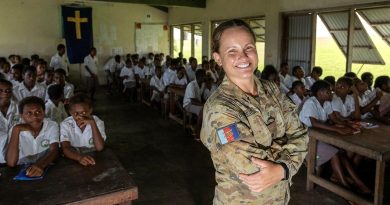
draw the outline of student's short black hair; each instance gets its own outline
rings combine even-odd
[[[365,72],[361,75],[361,79],[364,81],[368,80],[369,78],[373,78],[373,74],[370,72]]]
[[[323,69],[319,66],[315,66],[314,68],[313,66],[312,72],[314,72],[320,75],[322,75],[323,71]]]
[[[27,105],[33,104],[38,105],[44,110],[45,110],[45,104],[43,100],[43,99],[40,98],[35,96],[29,96],[31,97],[27,97],[23,99],[19,102],[18,109],[19,107],[19,113],[22,114],[24,110],[24,107]]]
[[[16,64],[12,66],[12,69],[19,70],[21,73],[23,71],[24,67],[24,65],[20,64]]]
[[[30,59],[31,57],[31,60],[38,60],[39,59],[39,55],[35,54],[31,55]]]
[[[199,69],[195,71],[195,74],[196,78],[203,77],[207,74],[206,73],[205,70],[201,69]]]
[[[95,47],[91,47],[90,50],[91,53],[94,49],[96,52],[96,48]]]
[[[29,66],[30,64],[30,59],[28,58],[23,58],[22,60],[22,64],[26,66]]]
[[[292,90],[299,86],[304,86],[303,82],[299,80],[295,81],[292,83],[291,91]]]
[[[114,59],[117,61],[119,61],[121,58],[121,56],[119,55],[115,55]]]
[[[64,90],[62,86],[58,84],[55,84],[48,87],[48,95],[50,100],[57,100],[61,98],[64,92]]]
[[[294,66],[292,70],[292,74],[294,75],[297,70],[300,69],[304,69],[300,66]]]
[[[352,79],[357,78],[357,77],[356,73],[352,72],[348,72],[344,74],[344,77],[348,77]]]
[[[383,85],[387,85],[389,83],[390,79],[390,77],[388,76],[381,76],[377,77],[375,81],[374,88],[379,88],[381,89]]]
[[[209,61],[205,60],[203,61],[202,62],[202,66],[207,65],[205,64],[210,64]]]
[[[335,85],[336,81],[334,76],[326,76],[324,79],[325,81],[332,85]]]
[[[13,84],[9,81],[5,79],[0,79],[0,84],[3,84],[12,88],[13,86]]]
[[[336,83],[339,83],[348,85],[349,87],[353,86],[354,82],[353,84],[353,79],[355,78],[345,77],[340,77],[337,81]]]
[[[268,80],[270,79],[268,78],[272,75],[274,75],[278,76],[278,73],[276,69],[273,65],[266,65],[262,72],[261,73],[261,79]]]
[[[89,96],[84,93],[78,93],[76,94],[69,99],[69,109],[71,109],[74,105],[84,103],[88,105],[88,106],[92,108],[92,102]]]
[[[191,63],[195,60],[197,59],[193,57],[190,57],[189,59],[189,63]]]
[[[54,74],[54,71],[51,69],[46,69],[44,73],[47,74]]]
[[[65,45],[63,44],[58,44],[57,47],[57,51],[62,50],[60,49],[65,49]]]
[[[60,68],[58,70],[57,68],[54,72],[54,74],[59,74],[65,76],[66,76],[66,71],[64,69]],[[49,68],[48,70],[50,70]]]
[[[183,66],[179,66],[177,70],[177,71],[184,70],[185,70],[185,67]]]
[[[280,68],[287,66],[288,66],[288,63],[287,62],[283,62],[280,64]]]
[[[128,63],[133,61],[131,59],[127,59],[125,63],[127,64]]]
[[[177,58],[173,58],[171,61],[171,65],[179,66],[178,65],[180,64],[180,60]]]
[[[22,73],[23,75],[28,72],[31,72],[36,74],[37,72],[36,68],[33,66],[28,66],[24,68]]]
[[[0,57],[0,63],[4,63],[7,62],[6,58],[4,57]]]
[[[141,62],[145,64],[146,62],[146,58],[145,57],[141,57],[143,58],[139,59],[139,62]]]
[[[318,92],[323,90],[330,89],[331,87],[331,86],[327,81],[323,80],[319,80],[317,81],[312,85],[310,89],[312,97],[313,96],[317,96]]]
[[[8,58],[9,60],[15,57],[15,54],[12,54],[8,56]]]

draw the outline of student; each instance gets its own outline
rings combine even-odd
[[[344,74],[344,77],[347,77],[353,80],[356,78],[357,78],[357,77],[356,73],[352,72],[348,72]]]
[[[218,80],[215,74],[210,68],[210,62],[208,61],[203,61],[202,64],[202,69],[205,70],[206,74],[206,76],[208,76],[212,78],[214,83],[215,82]]]
[[[353,85],[353,80],[347,77],[342,77],[337,80],[335,88],[335,95],[333,96],[332,103],[332,108],[336,115],[339,119],[348,120],[360,120],[361,117],[360,112],[360,108],[358,98],[358,93],[356,89]],[[352,91],[352,95],[348,94]]]
[[[183,106],[184,108],[187,112],[195,114],[198,118],[196,126],[194,129],[196,133],[195,132],[196,137],[194,138],[199,139],[201,125],[202,119],[203,104],[202,99],[202,95],[204,91],[205,87],[204,80],[206,73],[204,69],[201,69],[196,71],[196,79],[188,84],[186,88],[185,93],[183,100]]]
[[[293,75],[287,85],[287,86],[290,90],[292,86],[292,83],[298,80],[302,81],[302,82],[305,86],[306,88],[306,83],[304,78],[305,74],[303,68],[300,66],[295,66],[294,68],[293,66],[292,73]]]
[[[58,123],[61,123],[64,119],[68,117],[63,103],[64,95],[64,90],[61,84],[52,84],[47,90],[47,91],[49,98],[46,103],[45,106],[45,113],[46,117]]]
[[[125,64],[122,60],[120,55],[115,55],[114,58],[109,59],[107,63],[105,64],[104,68],[106,75],[107,82],[108,88],[108,93],[111,93],[112,91],[112,87],[113,85],[119,88],[120,86],[121,81],[120,80],[120,74],[121,70],[125,65]]]
[[[147,77],[146,73],[147,74],[149,74],[147,70],[149,68],[145,68],[148,66],[145,66],[145,60],[146,60],[145,58],[141,58],[138,63],[135,67],[134,70],[136,76],[137,82],[140,79],[146,79]]]
[[[202,98],[205,103],[209,97],[216,91],[217,87],[217,86],[213,81],[213,79],[208,76],[205,79],[205,88],[203,92],[202,97]]]
[[[325,81],[329,83],[331,87],[331,91],[334,92],[335,88],[336,80],[334,76],[327,76],[324,78],[324,82]]]
[[[38,61],[37,64],[36,71],[37,69],[37,83],[43,83],[41,82],[45,81],[45,72],[47,68],[46,67],[46,62],[42,59]]]
[[[13,94],[16,100],[19,102],[25,97],[34,96],[41,98],[43,101],[45,98],[45,89],[46,88],[41,85],[36,83],[36,68],[32,66],[29,66],[23,70],[23,82],[21,83],[13,90]]]
[[[90,50],[90,53],[84,59],[84,66],[85,70],[84,71],[84,76],[85,76],[88,93],[89,93],[92,100],[96,100],[94,98],[97,86],[98,86],[98,78],[97,74],[98,70],[98,59],[96,55],[96,48],[92,47]]]
[[[307,126],[336,132],[342,135],[349,135],[353,133],[353,129],[339,125],[331,125],[327,123],[328,120],[332,120],[334,116],[332,118],[332,110],[330,100],[332,99],[332,95],[329,84],[326,81],[320,80],[315,82],[311,88],[312,97],[308,98],[305,102],[299,115],[300,121]],[[317,156],[316,165],[319,166],[330,160],[333,173],[330,180],[340,183],[346,187],[351,187],[343,171],[344,166],[352,179],[354,184],[357,185],[360,190],[365,193],[370,193],[371,191],[359,178],[356,173],[351,164],[346,157],[338,152],[338,149],[326,143],[318,142],[317,147]]]
[[[185,68],[182,66],[178,68],[177,75],[176,74],[175,79],[173,83],[174,85],[185,86],[187,85],[187,77],[184,75],[186,75]]]
[[[305,87],[302,81],[294,81],[292,85],[291,91],[288,95],[288,96],[298,108],[298,114],[302,108],[303,104],[306,99],[305,94]]]
[[[74,94],[74,85],[66,81],[66,71],[63,69],[61,68],[54,71],[53,83],[56,84],[60,85],[63,89],[64,98],[65,102],[69,100]]]
[[[23,64],[25,68],[29,66],[30,66],[30,59],[28,58],[23,58],[22,60],[22,64]]]
[[[26,171],[26,175],[32,177],[40,176],[44,173],[44,169],[58,157],[59,149],[58,150],[59,132],[59,128],[57,123],[48,119],[45,119],[45,105],[42,99],[34,96],[30,96],[23,99],[19,104],[19,112],[24,123],[15,125],[12,129],[6,157],[7,165],[14,168],[16,165],[27,164],[31,164]]]
[[[375,89],[378,90],[382,91],[383,95],[381,98],[379,106],[379,116],[382,121],[388,124],[390,124],[390,77],[388,76],[380,76],[376,78],[374,86]]]
[[[172,58],[168,55],[167,55],[165,60],[162,64],[162,73],[166,73],[164,72],[167,71],[171,65]]]
[[[164,95],[165,86],[163,82],[162,77],[161,66],[156,66],[155,75],[151,78],[150,82],[150,86],[153,91],[152,90],[151,102],[153,102],[155,104],[159,103]]]
[[[198,68],[198,66],[197,59],[193,57],[190,57],[189,60],[189,65],[186,69],[186,73],[188,82],[190,82],[194,80],[195,80],[195,72]]]
[[[287,92],[288,94],[289,90],[287,86],[291,80],[291,75],[289,75],[289,65],[286,63],[281,63],[279,73],[280,83],[281,91],[286,94]]]
[[[20,84],[23,80],[22,74],[24,66],[20,64],[13,65],[11,69],[12,79],[10,80],[13,85],[14,88]]]
[[[313,67],[313,68],[310,74],[310,75],[305,78],[306,84],[306,89],[309,90],[310,90],[310,88],[314,83],[315,82],[319,80],[323,72],[322,68],[318,66],[317,66]]]
[[[278,77],[278,73],[276,69],[273,65],[266,65],[262,72],[260,76],[260,79],[267,80],[276,83],[277,86],[279,86],[280,91],[286,94],[290,91],[289,90],[288,88],[284,86],[284,84],[280,82],[280,78]]]
[[[30,65],[36,67],[38,66],[38,63],[40,59],[39,55],[35,54],[33,54],[33,56],[32,54],[30,58],[31,60]]]
[[[155,72],[156,66],[161,66],[161,61],[159,55],[156,54],[154,58],[153,62],[149,67],[151,71],[153,74],[154,76]]]
[[[94,158],[85,152],[93,150],[103,151],[106,137],[104,122],[96,116],[92,114],[93,109],[92,102],[88,96],[80,93],[73,96],[69,102],[69,111],[71,116],[65,119],[61,124],[61,131],[60,140],[64,155],[68,158],[77,161],[84,166],[95,165],[96,163]]]
[[[12,80],[12,75],[10,67],[10,64],[8,62],[4,62],[1,68],[1,72],[0,73],[2,73],[4,75],[4,79],[8,80]]]
[[[357,78],[354,83],[355,86],[359,94],[358,99],[359,99],[359,103],[361,115],[361,118],[364,119],[370,118],[377,114],[374,109],[377,104],[380,100],[383,94],[381,90],[375,90],[370,92],[366,92],[368,91],[368,87],[367,83]]]
[[[120,75],[121,78],[124,86],[123,93],[129,94],[130,95],[130,99],[133,99],[134,97],[136,86],[136,81],[134,69],[132,66],[132,61],[129,59],[126,60],[126,64],[122,69]]]
[[[8,56],[8,59],[10,63],[11,67],[12,68],[15,64],[16,66],[15,55],[16,54],[12,54]]]
[[[41,85],[46,89],[53,83],[54,75],[54,73],[52,69],[46,69],[45,72],[44,77],[44,81],[39,84]]]
[[[69,74],[69,65],[68,67],[69,62],[68,58],[65,53],[65,45],[63,44],[58,44],[57,47],[57,53],[53,56],[52,57],[49,66],[55,70],[59,69],[61,68],[65,70],[67,77]]]
[[[0,166],[5,163],[5,149],[7,144],[8,138],[8,133],[11,127],[15,125],[18,122],[19,118],[17,106],[16,102],[12,100],[12,88],[13,86],[11,82],[4,79],[0,79],[0,135]]]
[[[167,69],[163,74],[163,81],[165,86],[167,87],[171,84],[172,84],[174,80],[176,75],[177,69],[179,67],[180,61],[177,59],[172,59],[171,62],[170,66]]]
[[[366,83],[368,87],[368,91],[372,91],[373,89],[373,79],[374,77],[372,73],[370,72],[364,72],[361,76],[361,80]]]

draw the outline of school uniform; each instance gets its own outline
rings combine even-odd
[[[288,85],[290,83],[291,79],[291,75],[287,74],[285,75],[287,76],[283,76],[283,75],[279,73],[280,83],[285,85],[285,87],[289,88]]]
[[[173,84],[182,86],[186,86],[187,84],[187,80],[184,75],[180,80],[177,76],[176,76]]]
[[[86,82],[88,90],[88,91],[92,90],[96,88],[98,84],[98,79],[93,77],[88,71],[85,67],[86,66],[88,67],[91,72],[97,76],[98,72],[98,60],[97,56],[92,57],[91,55],[87,55],[84,59],[84,75]]]
[[[57,52],[54,56],[52,56],[49,66],[50,67],[54,68],[54,70],[60,69],[61,68],[65,70],[66,72],[66,76],[68,76],[68,65],[69,63],[68,58],[64,53],[61,57]]]
[[[146,77],[147,69],[145,65],[143,68],[142,68],[137,65],[136,67],[135,65],[134,72],[135,74],[139,76],[140,79],[145,79]]]
[[[27,97],[34,96],[38,97],[44,100],[45,100],[45,95],[46,91],[44,87],[40,84],[38,84],[36,83],[34,87],[30,90],[28,90],[25,86],[23,82],[19,84],[18,85],[18,86],[14,88],[13,93],[14,96],[19,103],[23,98]]]
[[[347,95],[344,103],[341,98],[336,95],[333,95],[332,103],[331,101],[333,111],[339,112],[340,113],[342,117],[347,118],[355,111],[355,103],[354,99],[352,95]]]
[[[201,110],[202,110],[203,106],[195,105],[194,106],[191,102],[191,99],[196,99],[200,101],[201,103],[202,99],[202,95],[204,91],[205,87],[205,84],[203,83],[200,88],[196,80],[194,80],[189,83],[186,88],[185,93],[183,100],[183,106],[185,110],[191,113],[193,113],[197,115],[199,115]]]
[[[66,82],[65,81],[64,90],[64,99],[66,99],[66,100],[70,98],[74,95],[74,85],[70,83]],[[55,84],[54,83],[49,85],[48,85],[46,89],[45,99],[46,103],[49,99],[48,90],[48,88]],[[42,83],[46,86],[46,84],[47,83],[43,82]]]
[[[143,71],[144,69],[145,78],[149,78],[153,76],[155,74],[155,70],[151,67],[147,66],[144,66],[144,67]]]
[[[190,67],[192,66],[190,66],[186,68],[186,72],[188,79],[190,82],[196,79],[195,72],[197,69],[195,69],[195,71]]]
[[[316,98],[317,97],[312,96],[305,101],[299,116],[300,121],[308,127],[312,127],[311,120],[310,122],[310,117],[314,118],[320,122],[322,123],[326,123],[329,118],[329,115],[333,112],[331,104],[329,101],[326,101],[322,107],[320,103]],[[337,154],[338,150],[338,149],[328,144],[321,142],[317,142],[317,150],[316,165],[319,166],[325,163],[330,160],[333,156]]]
[[[93,148],[94,146],[91,125],[88,124],[83,131],[78,127],[76,122],[72,116],[70,116],[63,121],[60,126],[60,141],[63,142],[65,141],[70,142],[71,146],[77,148],[82,147]],[[94,115],[91,117],[93,117],[95,121],[99,131],[105,142],[106,138],[106,134],[105,131],[104,122],[96,116]]]
[[[50,119],[58,123],[59,124],[65,119],[68,117],[68,114],[67,114],[63,103],[61,102],[58,103],[58,106],[55,105],[52,100],[48,99],[45,105],[45,116]]]
[[[150,86],[156,88],[158,91],[163,92],[164,92],[165,88],[162,77],[160,78],[157,77],[157,75],[155,75],[151,78],[150,82]],[[161,100],[160,93],[155,90],[153,90],[151,98],[151,101],[155,101],[160,102]]]
[[[8,139],[8,135],[9,131],[12,127],[13,126],[19,122],[19,117],[18,106],[16,102],[12,100],[11,101],[6,114],[5,117],[1,111],[0,113],[0,164],[5,163],[5,159],[6,147]]]
[[[306,99],[304,96],[304,99],[302,99],[295,93],[291,94],[288,95],[288,96],[298,108],[297,112],[298,111],[299,113],[302,108],[303,104]]]
[[[310,76],[307,76],[305,79],[306,87],[305,85],[306,90],[310,90],[311,86],[316,82],[316,80]]]
[[[124,78],[123,81],[124,87],[127,88],[134,88],[136,85],[135,73],[133,67],[129,68],[126,66],[124,66],[121,71],[120,76],[122,78]],[[125,76],[126,77],[128,78],[126,80]]]
[[[280,82],[279,88],[282,93],[286,94],[290,92],[290,89],[286,87],[286,85],[284,83]]]
[[[291,76],[290,80],[287,82],[286,80],[287,85],[286,83],[286,86],[291,89],[292,87],[293,82],[297,81],[301,81],[304,85],[305,89],[307,87],[306,84],[306,82],[304,78],[298,79],[297,77],[293,76]]]
[[[206,71],[206,77],[207,75],[210,76],[212,78],[214,83],[216,83],[218,79],[218,77],[216,72],[214,73],[213,71],[209,70]]]
[[[59,143],[59,128],[57,123],[51,120],[45,118],[43,121],[43,125],[41,130],[35,139],[30,131],[21,131],[19,135],[19,159],[18,164],[36,163],[36,162],[49,151],[50,145],[54,143]]]
[[[168,68],[164,73],[162,77],[163,79],[164,85],[167,86],[168,86],[174,82],[175,77],[177,74],[178,73],[170,68]]]
[[[118,78],[119,78],[121,70],[125,65],[124,61],[121,60],[119,63],[115,61],[115,58],[111,58],[104,66],[104,68],[108,82],[113,82],[113,77]]]
[[[205,88],[203,92],[202,96],[205,101],[217,90],[217,86],[214,84],[213,83],[210,89],[206,87]]]

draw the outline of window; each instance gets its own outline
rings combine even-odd
[[[172,51],[173,57],[178,57],[179,52],[183,52],[183,57],[187,59],[187,60],[191,57],[196,57],[199,63],[201,61],[202,53],[202,25],[200,24],[184,24],[182,25],[176,25],[171,27],[172,31],[172,36],[173,40],[172,47]]]

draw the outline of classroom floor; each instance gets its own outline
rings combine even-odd
[[[105,121],[106,130],[108,138],[107,147],[113,150],[129,173],[134,179],[139,189],[139,199],[134,202],[135,205],[206,205],[212,204],[215,183],[214,176],[214,169],[207,149],[199,142],[195,141],[185,134],[183,127],[171,120],[163,119],[159,112],[145,105],[127,102],[116,95],[107,96],[103,88],[98,94],[94,112]],[[306,182],[306,171],[304,165],[293,179],[293,184],[291,188],[291,199],[289,205],[306,205],[310,204],[323,205],[340,205],[347,204],[343,199],[322,188],[316,187],[314,191],[306,192],[305,188]],[[389,194],[389,172],[387,172],[384,197]],[[375,170],[374,165],[370,170]],[[385,199],[384,204],[389,200]]]

